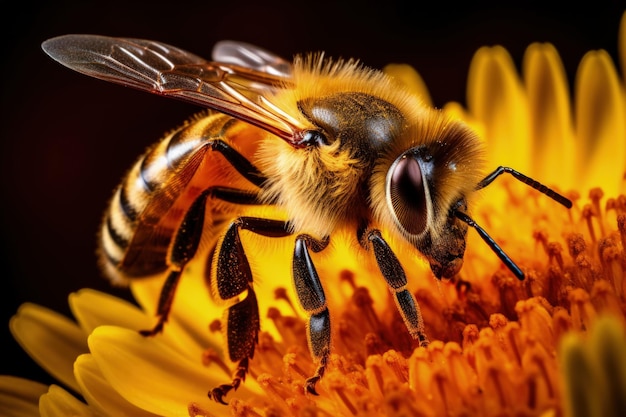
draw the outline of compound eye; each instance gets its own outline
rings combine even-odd
[[[306,147],[314,146],[318,147],[323,145],[327,145],[329,141],[325,135],[321,132],[316,130],[308,130],[303,133],[302,138],[298,143],[298,145]]]
[[[392,210],[398,224],[410,234],[419,235],[426,229],[428,216],[427,209],[427,193],[423,174],[419,162],[414,156],[405,154],[398,159],[391,167],[388,177],[388,191]]]

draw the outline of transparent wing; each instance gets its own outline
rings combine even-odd
[[[292,67],[291,63],[276,55],[266,50],[251,44],[235,41],[224,40],[215,44],[212,54],[212,59],[217,62],[248,68],[257,71],[282,77],[289,78],[291,74]]]
[[[304,127],[268,102],[264,97],[267,93],[289,85],[288,68],[284,66],[285,61],[267,52],[261,53],[261,49],[239,43],[227,42],[229,52],[221,52],[216,55],[223,57],[230,56],[232,62],[236,59],[247,66],[242,66],[232,63],[211,62],[181,49],[159,42],[139,39],[117,38],[94,35],[66,35],[47,40],[42,45],[43,50],[58,62],[78,72],[103,80],[209,107],[255,125],[276,135],[291,143],[297,142]],[[256,55],[263,65],[253,65],[244,63],[242,57]],[[275,68],[283,68],[275,71],[272,62],[277,63]]]

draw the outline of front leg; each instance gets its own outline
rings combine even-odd
[[[240,237],[240,230],[248,230],[256,234],[268,237],[284,237],[290,234],[284,221],[273,220],[253,217],[241,217],[232,222],[218,243],[212,257],[213,261],[207,277],[215,297],[220,300],[234,302],[226,311],[225,325],[227,349],[230,360],[238,363],[231,382],[217,386],[208,392],[208,396],[218,402],[226,404],[223,398],[232,390],[236,390],[245,379],[248,371],[249,362],[253,357],[260,329],[260,318],[257,298],[253,286],[253,276]]]
[[[317,240],[308,235],[303,234],[296,238],[293,260],[293,277],[298,298],[302,307],[309,315],[309,320],[307,326],[307,335],[311,354],[318,362],[318,367],[314,375],[306,380],[306,391],[317,396],[315,386],[324,374],[330,352],[331,333],[329,313],[323,288],[316,270],[309,253],[309,249],[318,252],[325,248],[329,244],[329,239]]]
[[[429,342],[424,330],[424,326],[419,306],[412,294],[407,288],[407,279],[404,270],[396,256],[388,244],[382,237],[380,231],[375,229],[368,229],[359,239],[362,245],[367,248],[369,247],[373,248],[375,257],[380,270],[390,290],[394,296],[398,310],[403,319],[409,333],[413,338],[419,341],[420,346],[427,346]]]

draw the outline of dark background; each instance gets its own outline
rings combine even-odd
[[[390,61],[411,63],[425,79],[437,107],[451,100],[464,102],[466,75],[471,57],[480,46],[500,44],[506,47],[519,67],[525,48],[534,41],[551,41],[560,52],[572,84],[579,59],[590,49],[605,48],[617,62],[618,24],[626,5],[617,1],[599,1],[547,11],[546,2],[536,8],[527,2],[525,8],[456,5],[446,2],[425,4],[384,0],[378,2],[338,3],[327,1],[286,3],[259,0],[251,1],[157,2],[109,2],[58,2],[45,6],[31,6],[31,2],[13,2],[11,12],[5,8],[2,26],[2,108],[0,126],[1,211],[0,290],[0,338],[4,354],[0,358],[0,373],[24,376],[46,382],[53,381],[34,364],[10,336],[7,322],[21,303],[31,301],[68,314],[67,294],[86,286],[128,297],[125,291],[111,289],[95,267],[95,236],[103,210],[114,186],[144,148],[199,109],[193,106],[97,81],[65,69],[48,58],[40,49],[40,42],[50,37],[70,33],[90,33],[161,40],[207,57],[215,40],[234,39],[257,44],[288,58],[299,52],[326,50],[331,56],[358,57],[368,66],[381,67]]]

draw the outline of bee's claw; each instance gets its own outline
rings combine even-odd
[[[229,391],[233,389],[233,387],[234,386],[225,384],[217,387],[213,389],[208,392],[208,397],[219,403],[224,405],[228,405],[229,404],[225,401],[224,401],[223,397],[227,395]]]
[[[307,393],[317,396],[319,395],[315,388],[316,383],[320,380],[320,376],[317,376],[317,375],[307,379],[305,385]]]

